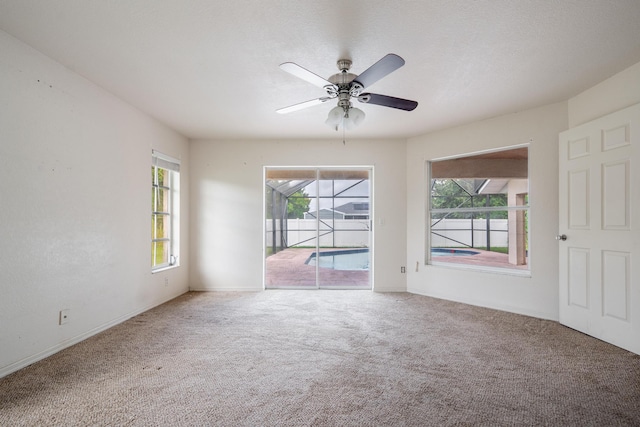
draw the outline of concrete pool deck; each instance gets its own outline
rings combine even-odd
[[[289,248],[268,257],[266,261],[266,288],[303,288],[316,289],[316,267],[305,264],[310,255],[316,250],[312,248]],[[353,271],[319,268],[319,281],[322,288],[329,288],[370,289],[369,271],[357,270]],[[338,251],[341,249],[329,248],[320,251]]]
[[[462,250],[468,250],[478,252],[478,255],[466,256],[451,256],[441,255],[432,257],[432,261],[437,262],[441,262],[489,267],[505,268],[509,269],[526,270],[530,267],[527,265],[515,265],[509,264],[508,258],[508,254],[475,249],[466,248]]]

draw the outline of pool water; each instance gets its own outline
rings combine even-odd
[[[369,270],[369,266],[370,262],[368,249],[352,249],[354,250],[332,251],[321,252],[319,258],[315,252],[307,259],[306,264],[313,266],[315,266],[317,262],[319,267],[337,270]]]
[[[316,252],[312,253],[305,263],[314,267],[318,261],[319,267],[337,270],[369,270],[370,261],[368,249],[354,249],[352,250],[330,251],[320,252],[319,258]],[[469,250],[457,249],[433,248],[431,251],[432,257],[443,256],[470,256],[478,254],[479,252]]]

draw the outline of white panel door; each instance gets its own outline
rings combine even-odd
[[[560,245],[560,301],[559,316],[562,324],[634,352],[640,354],[640,264],[637,259],[640,254],[640,129],[640,104],[638,104],[561,133],[559,141],[559,175],[560,211],[558,240]]]

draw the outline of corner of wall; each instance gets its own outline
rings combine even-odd
[[[613,76],[575,96],[568,100],[569,128],[575,127],[579,125],[638,103],[640,102],[640,62]]]

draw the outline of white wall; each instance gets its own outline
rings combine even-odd
[[[406,289],[410,292],[552,319],[558,319],[558,245],[554,238],[558,227],[558,151],[557,147],[558,133],[567,129],[567,102],[563,102],[450,129],[410,139],[407,148],[407,233],[408,237],[407,258],[409,264]],[[530,215],[530,261],[531,277],[519,277],[511,275],[463,270],[438,266],[425,265],[425,225],[426,180],[425,165],[427,161],[450,156],[455,156],[502,148],[529,143]]]
[[[640,62],[599,83],[572,98],[568,100],[569,118],[569,129],[579,125],[638,103],[640,103]]]
[[[188,142],[182,137],[84,79],[1,31],[0,33],[0,301],[0,377],[7,374],[186,291],[188,287]],[[181,252],[181,267],[166,273],[150,275],[150,167],[152,147],[182,160],[183,246]],[[68,324],[57,325],[60,309],[70,309]]]
[[[406,242],[404,222],[395,219],[405,217],[406,207],[405,175],[406,145],[404,140],[348,141],[344,145],[339,137],[333,140],[317,141],[191,141],[191,193],[192,197],[190,282],[193,290],[259,290],[263,288],[263,199],[264,193],[263,166],[374,166],[373,200],[374,208],[374,260],[375,266],[374,291],[405,291],[405,275],[400,273],[400,267],[405,265]]]

